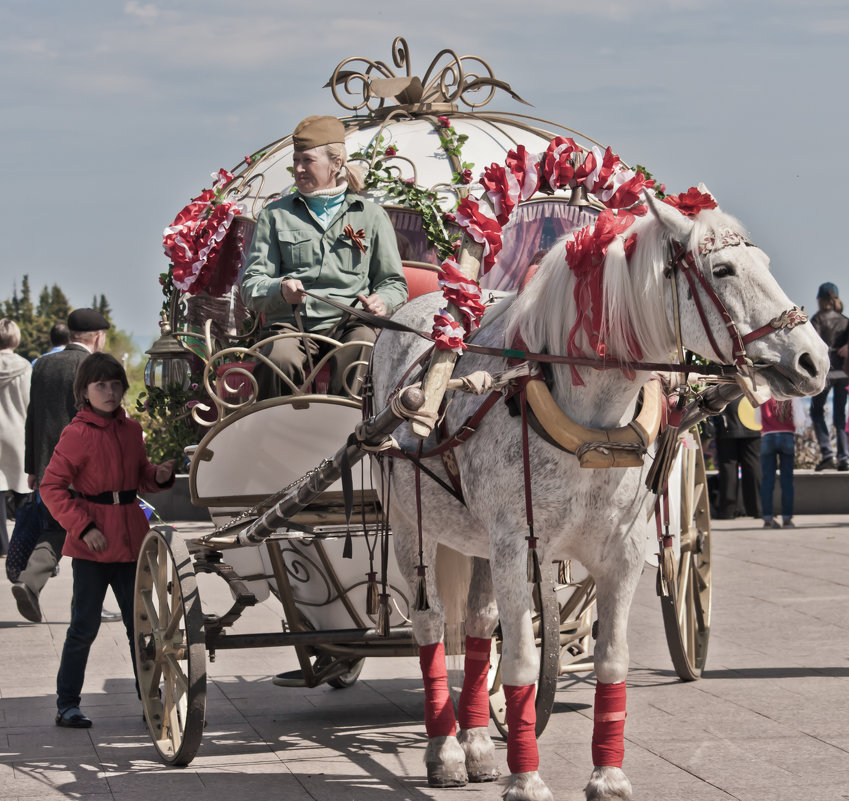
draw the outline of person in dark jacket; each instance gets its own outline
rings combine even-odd
[[[73,389],[75,374],[80,363],[93,352],[102,351],[110,323],[95,309],[76,309],[69,316],[70,342],[63,350],[40,357],[32,369],[29,405],[26,413],[24,464],[30,489],[38,488],[62,431],[76,413]],[[30,621],[39,623],[42,618],[39,596],[48,579],[54,575],[61,555],[65,532],[42,505],[42,532],[25,568],[11,588],[21,616]]]
[[[86,729],[93,724],[79,709],[89,650],[99,630],[103,601],[110,586],[119,604],[128,639],[133,666],[133,610],[136,561],[149,526],[146,517],[138,503],[137,492],[156,492],[173,484],[175,459],[153,466],[146,456],[141,425],[127,416],[121,404],[129,383],[120,363],[110,355],[96,352],[82,361],[74,381],[74,395],[80,410],[62,434],[40,484],[42,498],[53,516],[67,533],[62,553],[71,557],[74,581],[71,614],[57,678],[57,726]]]
[[[836,468],[841,471],[849,471],[849,450],[847,446],[846,421],[847,387],[849,379],[844,369],[844,360],[849,332],[849,319],[842,314],[843,306],[836,284],[827,281],[819,287],[817,295],[819,309],[811,319],[811,324],[828,346],[831,365],[826,386],[823,391],[811,398],[811,417],[815,434],[821,451],[821,460],[814,470]],[[830,392],[832,392],[832,416],[836,438],[836,460],[828,424],[825,419],[825,406]]]
[[[738,488],[742,486],[742,501],[747,517],[761,518],[760,501],[761,467],[760,453],[761,437],[759,428],[754,427],[754,415],[747,400],[744,406],[752,416],[751,420],[744,414],[747,424],[741,419],[740,406],[744,399],[740,399],[728,405],[722,414],[709,418],[714,425],[717,456],[717,480],[718,488],[717,517],[721,519],[733,519],[738,513]]]

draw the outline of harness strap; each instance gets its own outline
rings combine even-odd
[[[742,337],[743,344],[747,344],[766,335],[785,328],[791,329],[808,321],[808,316],[804,311],[804,309],[794,305],[792,308],[784,312],[771,320],[766,324]]]

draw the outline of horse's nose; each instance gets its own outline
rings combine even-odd
[[[815,362],[811,355],[807,352],[803,352],[799,357],[798,361],[799,367],[807,373],[812,379],[818,376],[818,370]]]

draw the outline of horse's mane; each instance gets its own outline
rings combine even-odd
[[[668,234],[654,215],[648,212],[610,242],[603,262],[602,305],[601,310],[587,308],[584,296],[581,311],[598,323],[599,338],[604,344],[607,356],[624,361],[668,361],[674,350],[674,333],[667,315],[664,269],[668,255]],[[575,296],[576,276],[566,260],[566,244],[580,236],[580,232],[574,232],[557,241],[542,261],[536,274],[527,284],[513,304],[506,333],[508,346],[518,333],[529,350],[568,356],[568,340],[579,311]],[[712,237],[718,239],[728,231],[745,236],[745,231],[737,220],[719,210],[702,210],[697,216],[687,244],[700,264],[699,243]],[[573,341],[585,357],[598,358],[585,331],[579,328]],[[636,240],[632,251],[626,258],[626,241],[636,233]],[[554,371],[562,379],[569,371]]]

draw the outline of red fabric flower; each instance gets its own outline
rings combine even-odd
[[[471,169],[467,168],[460,174],[460,183],[465,185],[470,183],[473,179],[473,174]]]
[[[582,152],[573,139],[558,136],[551,141],[542,159],[542,169],[544,178],[552,189],[573,186],[574,173],[573,154]]]
[[[451,125],[450,119],[446,116],[438,116],[438,122],[441,128],[449,128]]]
[[[690,217],[695,217],[702,209],[713,209],[717,207],[716,201],[710,194],[702,193],[697,187],[690,187],[686,193],[682,193],[675,196],[669,196],[665,197],[663,202],[667,203],[678,209],[684,215]]]
[[[384,152],[385,156],[389,157],[393,156],[397,154],[397,152],[396,148],[392,146],[388,146],[385,150]]]

